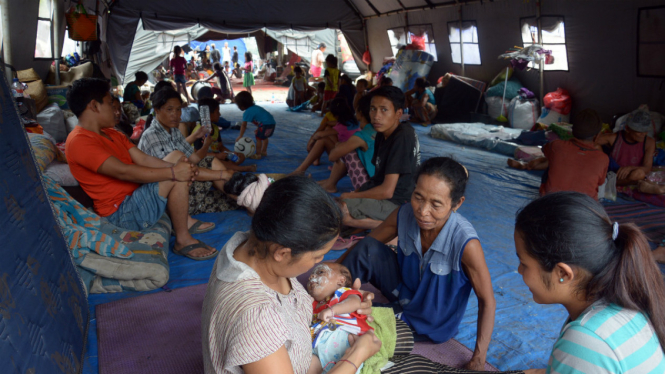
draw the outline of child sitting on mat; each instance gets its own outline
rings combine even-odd
[[[255,104],[251,92],[243,91],[236,94],[235,102],[239,109],[244,112],[239,136],[236,138],[236,142],[243,138],[249,121],[258,127],[255,132],[256,140],[256,154],[250,158],[257,159],[267,156],[268,138],[273,135],[275,128],[275,119],[270,113],[263,108]]]
[[[595,111],[587,109],[577,114],[572,130],[573,138],[569,140],[556,140],[546,144],[543,148],[544,157],[537,158],[527,163],[509,159],[507,164],[511,167],[522,170],[547,170],[543,176],[540,191],[541,196],[554,192],[563,191],[574,191],[586,194],[597,200],[598,196],[598,188],[604,184],[610,159],[594,144],[594,140],[602,130],[602,121]]]
[[[326,373],[341,359],[345,352],[353,343],[357,335],[361,335],[372,329],[365,320],[367,316],[356,313],[362,301],[362,294],[358,291],[351,289],[353,280],[349,271],[345,266],[337,263],[322,263],[314,268],[307,284],[307,291],[314,298],[313,305],[313,320],[311,328],[313,353],[319,360],[314,359],[308,373]],[[359,373],[363,365],[357,368],[357,373]]]

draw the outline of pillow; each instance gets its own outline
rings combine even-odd
[[[45,109],[38,114],[36,120],[44,129],[47,132],[54,138],[56,143],[58,143],[66,141],[67,135],[67,129],[65,125],[64,116],[63,112],[57,104],[53,103],[48,105]]]
[[[52,178],[55,182],[61,186],[65,187],[69,187],[78,186],[79,184],[78,182],[72,174],[69,167],[67,163],[65,163],[55,160],[54,160],[44,169],[44,174]]]
[[[28,134],[35,158],[35,160],[40,172],[43,173],[48,165],[55,159],[57,154],[60,152],[53,142],[47,136],[39,134],[28,133]]]
[[[31,82],[27,83],[28,87],[25,91],[35,102],[37,113],[41,112],[48,104],[48,96],[46,88],[44,84],[41,80]]]

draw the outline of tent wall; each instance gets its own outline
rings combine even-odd
[[[345,0],[330,0],[324,4],[316,5],[306,0],[292,0],[288,2],[231,0],[222,2],[213,2],[205,0],[195,0],[184,2],[169,2],[149,0],[116,1],[110,13],[107,38],[117,71],[121,73],[125,71],[131,53],[134,36],[129,30],[135,30],[140,18],[145,29],[158,31],[177,30],[197,26],[220,32],[250,33],[265,28],[284,30],[312,31],[327,28],[338,28],[344,31],[350,46],[356,49],[355,53],[362,53],[364,44],[361,18]]]
[[[35,59],[34,55],[37,30],[37,19],[39,12],[39,0],[9,0],[10,33],[12,49],[12,65],[18,70],[33,68],[42,78],[46,78],[52,61],[43,59]],[[60,18],[59,40],[63,40],[65,32],[65,25],[64,12],[60,12],[55,15]],[[59,55],[61,51],[60,47],[60,51],[56,51]],[[60,5],[64,10],[64,5]]]
[[[662,79],[636,77],[636,49],[638,8],[664,4],[661,0],[635,0],[631,1],[615,0],[543,0],[542,5],[542,15],[562,15],[565,19],[565,28],[569,67],[569,72],[545,72],[545,92],[551,92],[560,87],[568,89],[573,98],[573,114],[585,108],[594,108],[607,121],[616,113],[629,111],[644,103],[654,110],[665,113],[665,89],[659,89]],[[477,22],[482,66],[465,65],[465,76],[488,82],[506,65],[506,60],[499,60],[498,56],[512,46],[521,46],[520,18],[536,15],[535,1],[526,3],[521,0],[506,0],[463,6],[463,19]],[[430,80],[435,80],[447,72],[461,74],[461,65],[452,63],[447,26],[447,22],[459,20],[458,7],[449,7],[408,13],[409,25],[432,24],[438,56],[430,74]],[[405,14],[367,19],[370,50],[373,58],[372,71],[380,69],[383,58],[392,54],[386,29],[406,26]],[[518,72],[519,78],[525,86],[535,92],[539,91],[539,73],[535,71]]]

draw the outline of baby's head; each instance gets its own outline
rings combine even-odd
[[[332,262],[325,262],[316,266],[311,273],[307,286],[308,293],[317,301],[323,301],[332,296],[338,288],[352,286],[353,280],[349,270],[344,266],[340,264]]]

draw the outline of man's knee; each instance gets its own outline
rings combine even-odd
[[[163,160],[169,162],[174,163],[180,160],[185,154],[182,152],[178,150],[175,150],[173,151],[163,158]]]

